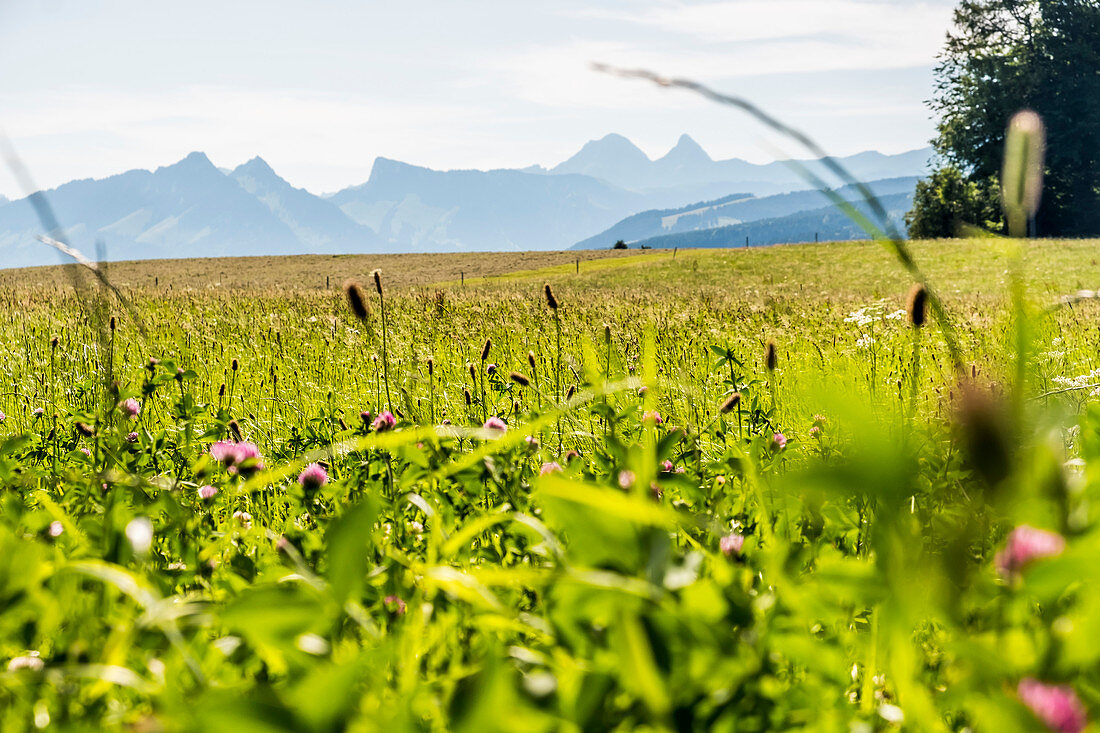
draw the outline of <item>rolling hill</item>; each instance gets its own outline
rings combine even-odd
[[[842,211],[833,205],[779,217],[769,218],[738,224],[664,235],[637,241],[630,247],[661,248],[716,247],[720,248],[820,241],[841,241],[871,239],[869,235],[864,231]],[[878,197],[897,229],[904,233],[904,215],[912,206],[912,193],[897,193]],[[866,215],[869,207],[860,202],[853,205]]]
[[[744,194],[732,195],[718,200],[702,202],[674,209],[652,210],[633,215],[597,235],[578,242],[572,249],[596,249],[609,247],[619,239],[629,243],[670,235],[680,234],[769,220],[778,220],[803,213],[820,212],[828,199],[817,190],[805,190],[796,192],[760,197]],[[907,177],[873,181],[866,185],[880,198],[901,194],[911,196],[918,178]],[[858,194],[852,187],[843,187],[837,192],[847,200],[857,200]]]

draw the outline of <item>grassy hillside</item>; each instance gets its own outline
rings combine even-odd
[[[6,271],[0,281],[0,502],[0,661],[0,728],[18,730],[40,720],[142,730],[469,730],[794,729],[1035,730],[1040,701],[1058,695],[1064,710],[1083,717],[1100,702],[1100,650],[1092,643],[1100,596],[1100,412],[1095,403],[1100,332],[1098,241],[972,241],[914,243],[913,254],[942,300],[961,356],[956,366],[930,310],[922,327],[912,325],[905,298],[913,283],[882,244],[859,243],[589,256],[576,272],[575,254],[210,260],[112,266],[109,272],[135,311],[100,298],[88,277],[74,294],[60,269]],[[361,279],[365,309],[356,318],[339,286],[348,275]],[[381,297],[368,270],[381,265]]]

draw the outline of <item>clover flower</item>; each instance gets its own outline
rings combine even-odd
[[[389,610],[397,615],[404,615],[407,610],[407,606],[405,602],[395,595],[389,595],[384,598],[384,603]]]
[[[298,479],[299,484],[305,489],[315,491],[328,482],[328,475],[324,468],[319,463],[311,463],[299,474]]]
[[[119,406],[123,413],[131,419],[136,418],[140,413],[140,403],[134,398],[128,398],[120,403]]]
[[[560,464],[556,462],[544,462],[540,469],[540,475],[544,476],[552,473],[561,472],[562,468]]]
[[[503,433],[507,431],[507,426],[501,418],[495,416],[489,418],[484,424],[484,429],[486,430],[497,431]]]
[[[732,533],[722,537],[719,542],[719,547],[722,553],[727,557],[740,556],[744,542],[744,536],[737,533]]]
[[[199,497],[204,500],[209,499],[217,495],[218,491],[216,487],[209,485],[205,485],[198,488],[197,492]]]
[[[1018,683],[1017,693],[1020,699],[1050,730],[1060,733],[1077,733],[1087,726],[1087,715],[1083,705],[1072,688],[1068,686],[1049,685],[1032,678],[1025,678]]]
[[[1017,574],[1026,566],[1035,560],[1059,555],[1065,549],[1065,540],[1060,534],[1034,528],[1027,525],[1021,525],[1013,530],[1006,540],[1004,548],[995,555],[995,564],[999,572],[1005,577]]]
[[[396,419],[391,411],[384,411],[377,416],[373,422],[372,427],[376,432],[383,432],[388,431],[394,428],[396,424]]]
[[[236,442],[224,440],[213,444],[209,451],[211,457],[223,464],[231,474],[247,474],[264,468],[263,460],[258,448],[253,442]]]

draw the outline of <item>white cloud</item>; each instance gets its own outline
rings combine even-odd
[[[727,72],[736,75],[824,70],[896,68],[931,64],[941,48],[951,16],[951,5],[944,2],[897,3],[874,0],[730,0],[719,2],[694,3],[668,2],[636,13],[595,9],[580,12],[584,16],[649,27],[667,34],[683,34],[707,45],[700,53],[702,59],[725,60]]]

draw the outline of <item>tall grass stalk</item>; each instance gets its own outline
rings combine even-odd
[[[381,271],[377,269],[373,271],[372,276],[378,293],[382,324],[382,370],[386,396],[387,409],[392,412],[393,408],[390,387],[388,364],[388,321],[381,278]]]

